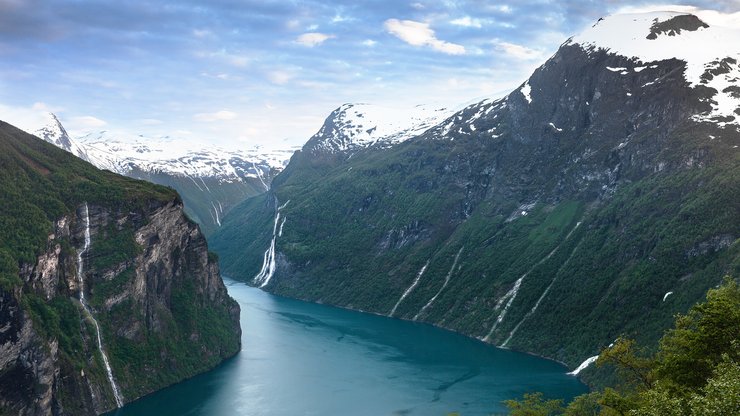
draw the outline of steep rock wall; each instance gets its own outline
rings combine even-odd
[[[213,367],[238,352],[240,344],[239,306],[228,294],[219,274],[218,266],[197,226],[185,216],[180,201],[151,201],[146,208],[130,210],[89,203],[90,249],[82,255],[85,295],[93,316],[100,326],[101,341],[125,402],[131,401],[151,392]],[[85,223],[80,209],[57,220],[48,238],[45,251],[39,255],[35,264],[22,264],[19,271],[24,287],[0,292],[0,414],[44,415],[51,414],[97,414],[113,409],[116,404],[102,361],[92,320],[86,316],[79,302],[78,253],[84,243]]]

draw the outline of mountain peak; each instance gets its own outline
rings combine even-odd
[[[685,15],[680,15],[669,18],[668,20],[660,21],[656,18],[651,28],[650,34],[646,35],[646,39],[653,40],[657,39],[660,35],[673,36],[680,35],[682,31],[695,31],[704,28],[708,28],[709,26],[695,15],[687,14]]]
[[[55,114],[51,112],[45,114],[47,120],[45,124],[40,128],[33,132],[36,136],[65,150],[72,152],[72,142],[67,132]]]
[[[364,103],[345,103],[332,112],[318,132],[306,143],[304,150],[334,153],[376,145],[387,146],[399,143],[422,133],[440,122],[452,114],[452,110],[444,107],[429,105],[418,105],[408,108],[383,106]]]
[[[616,14],[600,19],[591,27],[568,40],[564,45],[578,45],[591,54],[602,51],[632,59],[634,66],[610,69],[624,75],[641,71],[653,63],[675,59],[685,63],[684,78],[690,87],[707,87],[716,91],[707,101],[712,107],[712,111],[695,117],[696,121],[713,121],[722,126],[729,124],[740,125],[740,94],[736,85],[740,79],[740,43],[733,41],[740,39],[740,21],[726,19],[718,24],[709,24],[694,14],[667,11],[633,14]]]

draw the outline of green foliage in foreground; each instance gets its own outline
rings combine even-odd
[[[740,415],[740,287],[736,281],[728,277],[719,288],[709,290],[706,301],[695,305],[686,315],[678,315],[673,329],[667,330],[660,342],[659,350],[654,354],[645,354],[632,339],[621,338],[601,353],[597,365],[614,365],[621,377],[621,381],[617,386],[577,397],[565,407],[561,400],[545,400],[541,393],[525,394],[521,400],[510,400],[506,402],[512,416],[612,416],[616,415],[661,416]]]

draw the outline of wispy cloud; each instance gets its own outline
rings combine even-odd
[[[426,23],[409,20],[387,19],[384,24],[385,29],[391,34],[413,46],[427,46],[437,51],[452,55],[461,55],[466,53],[464,46],[457,44],[441,40],[436,37],[434,30]]]
[[[273,83],[279,85],[283,85],[289,82],[294,76],[292,73],[286,71],[280,70],[274,70],[267,73],[267,78]]]
[[[480,28],[484,25],[482,19],[472,18],[469,16],[465,16],[451,21],[449,22],[453,25],[474,28]]]
[[[710,25],[731,21],[740,11],[738,0],[670,0],[678,5],[650,6],[660,0],[571,0],[559,2],[552,0],[489,1],[471,0],[382,0],[347,2],[323,0],[276,1],[252,0],[216,0],[205,2],[169,0],[0,0],[0,118],[19,124],[32,117],[21,112],[54,110],[71,133],[75,127],[105,124],[104,130],[136,129],[132,134],[167,135],[186,129],[192,138],[228,146],[249,129],[259,125],[259,133],[249,137],[253,144],[267,144],[287,138],[300,145],[319,128],[324,117],[342,102],[413,104],[438,100],[449,105],[479,97],[505,93],[518,85],[568,37],[593,24],[601,16],[619,11],[669,9],[695,12]],[[686,5],[717,11],[708,13]],[[31,108],[36,101],[49,105]]]
[[[148,118],[144,118],[146,119],[142,119],[138,120],[139,124],[147,126],[154,126],[163,124],[163,121],[158,119]]]
[[[544,54],[542,51],[533,49],[525,46],[509,42],[498,40],[493,41],[496,49],[514,58],[521,60],[538,60],[543,58]]]
[[[96,117],[92,116],[79,116],[71,118],[70,123],[68,127],[73,130],[97,128],[107,125],[107,122]]]
[[[336,37],[333,35],[316,32],[311,32],[300,35],[296,38],[295,42],[304,46],[309,47],[314,47],[320,45],[326,41]]]
[[[210,113],[198,113],[194,115],[194,120],[201,122],[211,122],[231,120],[235,119],[238,115],[236,113],[228,110],[221,110],[216,112]]]

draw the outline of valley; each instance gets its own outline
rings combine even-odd
[[[685,416],[732,413],[740,396],[740,288],[740,8],[727,4],[710,11],[686,5],[654,6],[585,2],[543,10],[541,6],[454,2],[337,6],[325,2],[247,5],[139,3],[123,6],[105,0],[95,7],[82,0],[71,12],[52,1],[44,5],[52,14],[14,15],[29,8],[22,2],[0,3],[0,55],[26,57],[16,68],[0,68],[0,275],[0,415],[430,415],[471,416],[509,413],[515,416],[662,414]],[[65,30],[34,37],[13,28],[54,15]],[[92,23],[69,25],[68,18],[90,7]],[[110,24],[117,41],[98,44]],[[62,50],[84,60],[71,66]],[[39,75],[37,60],[53,68]],[[140,64],[123,70],[126,59]]]

